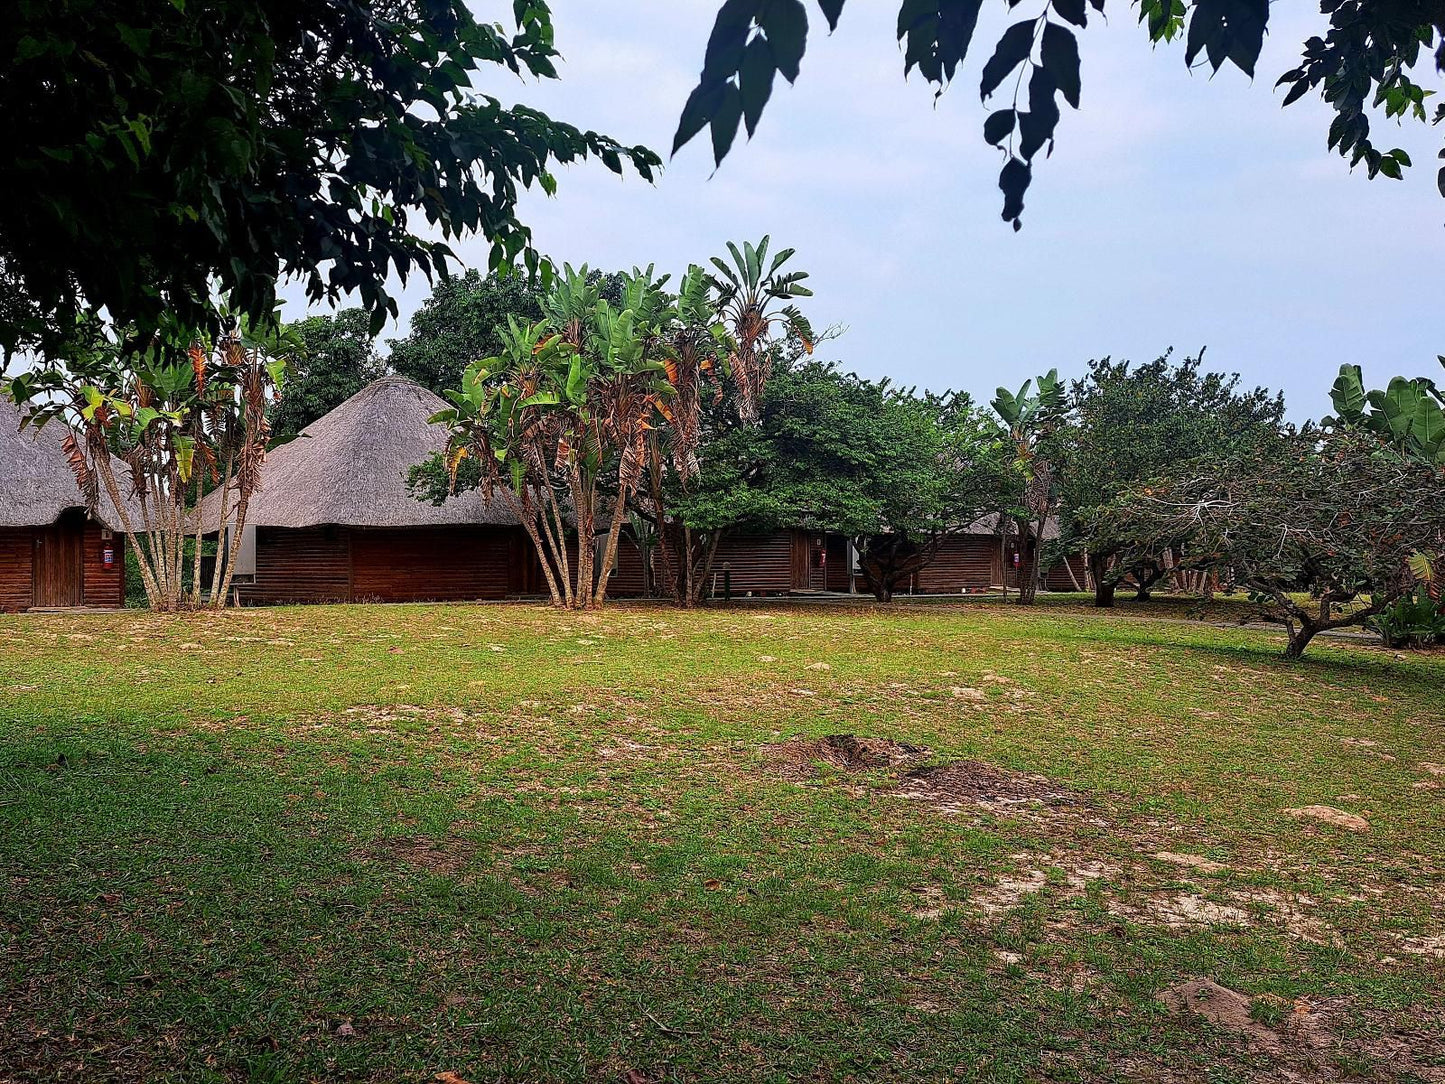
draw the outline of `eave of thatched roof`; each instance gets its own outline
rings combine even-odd
[[[298,438],[268,453],[262,469],[260,486],[248,506],[247,525],[298,528],[328,525],[379,528],[518,524],[501,502],[486,503],[478,491],[462,493],[438,506],[413,498],[406,483],[409,470],[447,447],[448,433],[428,419],[447,405],[431,392],[404,378],[388,377],[373,382],[306,429]],[[203,502],[203,522],[208,533],[218,527],[220,492],[213,492]]]
[[[54,421],[38,429],[33,426],[20,429],[21,413],[14,403],[0,394],[0,527],[31,527],[52,524],[68,508],[86,508],[87,502],[71,469],[63,446],[66,431],[60,423]],[[125,529],[113,503],[102,487],[98,507],[90,512],[99,522],[116,531]],[[124,499],[130,472],[118,461],[113,461],[117,483],[121,486]],[[140,523],[140,508],[132,502],[126,509],[134,526]]]

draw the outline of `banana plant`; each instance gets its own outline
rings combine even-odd
[[[1041,452],[1041,446],[1064,418],[1067,402],[1064,386],[1054,368],[1036,379],[1026,380],[1016,393],[1000,386],[990,404],[1008,431],[1015,452],[1013,468],[1019,480],[1019,502],[1008,514],[1015,524],[1026,556],[1032,552],[1027,575],[1020,582],[1020,604],[1031,604],[1036,596],[1038,559],[1042,545],[1044,529],[1057,501],[1057,487],[1052,464]]]
[[[731,263],[715,256],[710,260],[717,273],[710,280],[717,297],[717,308],[731,336],[733,348],[729,360],[732,380],[736,389],[739,415],[748,424],[756,420],[777,344],[772,339],[775,330],[797,337],[806,353],[812,354],[815,335],[807,319],[792,300],[812,296],[812,290],[803,285],[809,273],[800,271],[783,271],[796,252],[791,248],[778,251],[769,263],[770,236],[764,236],[756,247],[746,241],[740,249],[734,242],[726,244]]]
[[[1445,395],[1434,381],[1424,377],[1409,379],[1397,376],[1383,389],[1366,390],[1359,365],[1342,365],[1330,393],[1337,417],[1325,420],[1331,424],[1368,430],[1403,453],[1424,459],[1428,462],[1445,466]]]

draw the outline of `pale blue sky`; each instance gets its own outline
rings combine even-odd
[[[931,90],[917,76],[905,84],[893,32],[897,0],[850,0],[837,34],[814,33],[797,87],[779,83],[756,139],[739,143],[715,176],[705,135],[671,161],[657,185],[617,180],[595,163],[563,170],[557,197],[528,196],[522,209],[541,249],[557,260],[615,269],[653,262],[674,272],[722,250],[725,241],[762,236],[798,249],[797,266],[811,272],[813,323],[848,328],[826,353],[861,374],[982,395],[1051,367],[1076,375],[1094,355],[1149,360],[1171,344],[1182,354],[1207,344],[1209,364],[1284,391],[1296,418],[1328,409],[1326,390],[1341,362],[1361,363],[1368,377],[1436,372],[1445,344],[1438,308],[1445,243],[1445,204],[1433,183],[1440,132],[1415,123],[1378,140],[1405,146],[1417,163],[1404,182],[1370,181],[1325,149],[1328,111],[1311,99],[1282,110],[1272,85],[1319,22],[1312,3],[1278,4],[1255,82],[1229,67],[1215,77],[1185,69],[1181,44],[1152,51],[1131,7],[1114,0],[1109,23],[1095,17],[1081,36],[1084,87],[1081,112],[1064,111],[1054,156],[1037,167],[1020,234],[999,219],[998,153],[982,142],[978,73],[1009,14],[1002,2],[988,8],[967,67],[934,109]],[[555,84],[519,86],[499,79],[483,89],[665,153],[701,60],[718,0],[554,0],[562,78]],[[428,290],[415,282],[402,295],[403,324]],[[466,261],[485,264],[485,245],[475,241],[458,249]],[[477,4],[483,17],[502,18],[509,4]]]

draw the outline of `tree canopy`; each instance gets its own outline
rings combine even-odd
[[[473,90],[475,77],[506,73],[554,79],[556,52],[549,8],[540,0],[514,0],[512,30],[477,18],[463,0],[315,2],[244,0],[18,0],[0,24],[0,131],[8,152],[0,162],[0,188],[9,194],[0,213],[0,347],[7,351],[65,340],[78,313],[103,312],[137,342],[167,326],[218,331],[217,297],[255,323],[272,317],[279,279],[297,276],[313,302],[357,294],[376,331],[397,308],[386,279],[444,271],[456,236],[477,232],[492,241],[491,262],[538,262],[516,209],[519,191],[530,186],[554,191],[553,165],[592,156],[617,173],[628,163],[648,179],[658,164],[656,155]]]
[[[376,353],[367,314],[363,309],[351,308],[334,314],[309,317],[288,326],[296,345],[284,391],[271,411],[273,446],[287,441],[385,373],[386,366]]]
[[[1400,179],[1412,162],[1402,148],[1379,149],[1372,135],[1372,119],[1428,118],[1422,71],[1445,72],[1445,7],[1436,0],[1320,0],[1330,28],[1303,43],[1300,65],[1279,76],[1285,106],[1316,92],[1333,111],[1327,145],[1354,165],[1364,163],[1369,175]],[[983,139],[1001,152],[1002,217],[1018,230],[1035,163],[1051,153],[1064,106],[1080,109],[1083,91],[1078,31],[1087,28],[1090,14],[1104,16],[1106,0],[1047,0],[1027,6],[1008,0],[1010,12],[1023,6],[1023,16],[1006,28],[980,72],[980,98],[998,105],[983,122]],[[734,144],[740,125],[753,135],[771,97],[777,74],[795,83],[807,48],[810,20],[805,0],[727,0],[718,11],[699,79],[682,112],[673,142],[674,153],[707,128],[718,165]],[[1215,73],[1228,63],[1253,78],[1270,19],[1269,0],[1141,0],[1134,6],[1152,44],[1183,39],[1186,65],[1207,64]],[[916,70],[941,95],[953,81],[970,50],[984,0],[901,0],[895,34],[903,47],[904,77]],[[837,28],[846,0],[815,0],[829,30]],[[1445,167],[1441,167],[1437,183],[1445,196]],[[1438,105],[1433,119],[1445,119],[1445,105]]]

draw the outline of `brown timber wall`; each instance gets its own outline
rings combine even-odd
[[[0,612],[16,612],[26,610],[32,603],[32,581],[33,575],[32,560],[33,536],[30,528],[0,528]]]
[[[262,604],[296,602],[334,602],[351,600],[349,534],[344,529],[323,527],[297,529],[260,527],[257,531],[255,583],[237,585],[242,604]]]
[[[1085,557],[1081,554],[1073,554],[1068,557],[1066,562],[1062,561],[1057,563],[1045,574],[1044,585],[1048,590],[1070,592],[1083,589],[1086,582],[1085,572],[1086,566]],[[1077,580],[1077,588],[1069,572],[1070,567]]]
[[[998,537],[986,535],[953,535],[942,542],[933,560],[917,573],[915,590],[921,593],[947,594],[968,591],[986,590],[1000,582],[1000,554]]]
[[[87,522],[84,529],[82,563],[83,589],[83,601],[86,606],[123,609],[125,602],[125,556],[126,536],[115,534],[108,540],[102,538],[103,528],[99,523]],[[110,547],[113,555],[112,567],[108,569],[104,567],[104,551]]]
[[[625,536],[619,540],[615,567],[608,585],[607,597],[626,598],[642,597],[645,589],[643,561],[642,552],[631,537]]]
[[[825,589],[832,592],[849,592],[848,545],[847,539],[840,535],[828,535],[826,545],[827,562],[826,567]]]
[[[783,594],[793,589],[795,578],[796,532],[787,531],[761,535],[724,533],[712,566],[715,590],[710,582],[707,593],[722,596],[725,571],[731,571],[731,591],[736,596],[748,593]],[[802,549],[804,566],[806,562],[806,540],[804,536]]]
[[[457,527],[384,529],[324,527],[296,529],[258,527],[255,582],[237,586],[243,604],[356,602],[455,601],[504,598],[514,594],[531,594],[544,590],[533,546],[520,528]]]
[[[514,583],[522,577],[513,573],[514,547],[511,540],[515,530],[492,527],[447,527],[443,528],[351,529],[350,538],[352,569],[351,598],[356,601],[451,601],[504,598],[514,592]]]

